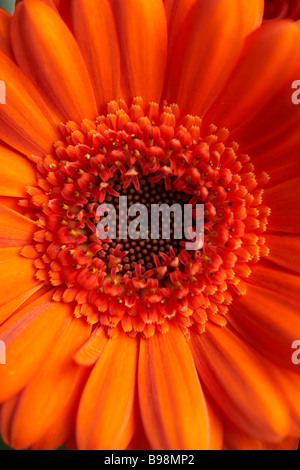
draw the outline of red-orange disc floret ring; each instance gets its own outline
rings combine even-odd
[[[176,321],[188,337],[191,327],[202,333],[208,320],[223,326],[226,324],[226,313],[234,295],[243,295],[246,291],[244,280],[251,274],[251,265],[268,254],[263,235],[270,210],[262,205],[263,187],[268,181],[267,173],[256,175],[249,156],[240,154],[238,144],[230,142],[229,131],[212,125],[203,130],[201,118],[188,115],[181,119],[178,105],[161,106],[153,102],[146,106],[138,96],[129,108],[123,100],[109,103],[106,115],[92,121],[85,119],[80,125],[73,122],[61,124],[62,140],[55,143],[53,154],[43,157],[31,157],[37,168],[37,188],[27,188],[30,198],[19,202],[27,215],[37,221],[38,228],[35,233],[33,245],[22,250],[23,255],[33,259],[37,279],[57,288],[53,297],[55,301],[73,302],[76,317],[86,317],[87,322],[106,326],[110,337],[123,330],[132,336],[142,333],[147,339],[157,331],[167,333],[170,321]],[[120,194],[131,195],[135,202],[145,196],[143,187],[157,201],[162,198],[176,199],[176,193],[189,204],[205,204],[204,247],[197,251],[187,251],[183,245],[170,241],[160,249],[160,242],[148,240],[143,242],[101,241],[96,236],[97,208],[101,202],[116,201]]]

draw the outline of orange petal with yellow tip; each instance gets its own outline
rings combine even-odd
[[[21,390],[29,381],[44,363],[49,351],[53,346],[58,336],[63,329],[70,321],[72,317],[72,305],[56,304],[51,300],[53,294],[51,292],[42,296],[32,303],[21,309],[0,328],[0,340],[5,342],[7,351],[6,360],[6,366],[0,368],[0,379],[1,383],[5,383],[5,387],[1,387],[0,394],[0,402],[3,402]]]
[[[70,12],[72,20],[72,29],[85,59],[91,76],[98,107],[101,112],[108,102],[119,99],[120,95],[120,54],[119,45],[115,21],[110,4],[108,0],[97,0],[93,2],[93,7],[91,8],[90,0],[71,0],[70,5]]]
[[[111,0],[117,26],[122,60],[121,66],[123,82],[122,83],[122,98],[131,99],[136,96],[142,96],[146,104],[150,101],[160,102],[161,98],[165,75],[167,56],[167,30],[166,19],[163,4],[161,0],[125,0]]]
[[[65,436],[67,438],[74,425],[76,411],[73,406],[77,404],[88,371],[85,371],[74,363],[73,356],[75,352],[90,334],[91,328],[87,323],[73,319],[71,323],[65,328],[50,349],[42,367],[35,375],[20,395],[17,406],[14,410],[10,432],[10,445],[16,449],[28,448],[44,436],[51,427],[55,428],[56,422],[73,412],[73,420],[69,415],[69,422],[63,419],[67,432]]]
[[[139,400],[143,424],[148,439],[154,449],[168,449],[177,450],[196,449],[201,450],[209,448],[210,434],[208,413],[206,404],[190,350],[185,338],[178,326],[171,324],[169,330],[166,334],[157,333],[149,340],[141,339],[138,382],[139,390]]]
[[[192,334],[191,342],[194,358],[199,374],[212,396],[218,403],[223,411],[234,423],[257,439],[273,441],[279,440],[287,434],[291,423],[287,407],[281,394],[277,390],[269,376],[267,368],[260,364],[259,355],[250,347],[229,327],[220,327],[207,323],[205,334]]]
[[[18,5],[12,19],[12,41],[14,53],[18,64],[37,86],[47,101],[64,121],[73,120],[77,121],[86,118],[95,118],[97,114],[97,108],[88,72],[78,46],[70,31],[58,14],[51,8],[38,0],[28,0]]]
[[[94,368],[89,378],[80,402],[77,421],[77,441],[80,450],[94,450],[125,449],[131,440],[135,429],[135,416],[134,405],[136,397],[136,375],[138,356],[138,339],[131,338],[124,334],[115,339],[110,340],[105,348],[103,353]]]
[[[244,41],[251,29],[250,25],[252,22],[253,30],[257,26],[258,4],[261,5],[261,1],[245,2],[236,1],[230,3],[226,0],[198,0],[191,9],[185,21],[177,31],[176,38],[170,52],[170,63],[168,69],[166,92],[166,98],[169,103],[176,102],[183,112],[193,113],[202,117],[224,87],[234,67],[241,52]],[[175,27],[180,22],[175,20]]]

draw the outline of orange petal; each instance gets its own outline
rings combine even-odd
[[[279,292],[248,284],[246,295],[235,300],[230,309],[228,320],[250,344],[252,344],[262,353],[287,368],[296,369],[298,368],[292,364],[292,343],[297,339],[297,334],[300,330],[300,324],[299,307],[290,301],[287,292],[283,295]],[[278,291],[280,286],[280,282],[278,278]]]
[[[225,85],[235,65],[243,46],[244,40],[250,30],[257,26],[257,19],[261,6],[261,0],[248,2],[229,2],[225,0],[198,0],[191,9],[185,21],[177,32],[175,41],[170,52],[171,59],[167,77],[166,98],[168,102],[176,102],[183,112],[193,113],[203,116]],[[179,25],[179,21],[175,17],[174,26]]]
[[[54,142],[60,137],[57,127],[57,120],[50,111],[32,83],[21,71],[5,54],[0,51],[0,58],[1,80],[5,81],[6,89],[6,105],[0,105],[0,138],[8,144],[22,153],[26,155],[31,154],[42,155],[50,151]]]
[[[1,206],[3,206],[12,210],[22,215],[23,215],[22,212],[23,212],[21,207],[19,204],[19,199],[15,197],[4,196],[0,196],[0,202]]]
[[[26,186],[36,186],[36,176],[35,178],[36,171],[34,165],[10,148],[0,143],[0,164],[1,168],[0,179],[0,195],[3,196],[26,197]]]
[[[18,310],[18,308],[28,301],[29,298],[31,302],[31,297],[35,295],[41,295],[43,290],[42,288],[43,284],[39,282],[35,282],[37,283],[32,287],[21,294],[16,296],[12,299],[5,303],[0,306],[0,325],[4,323],[8,318]]]
[[[264,288],[278,294],[283,297],[286,297],[287,302],[295,305],[300,309],[300,299],[299,295],[300,289],[300,279],[298,275],[285,270],[271,263],[269,260],[262,260],[252,268],[252,275],[247,279],[247,283],[255,286]]]
[[[123,97],[129,100],[136,96],[141,96],[146,103],[150,101],[160,102],[164,82],[167,56],[167,30],[166,19],[162,1],[160,0],[123,0],[112,0],[113,9],[118,30],[122,61]]]
[[[180,31],[190,12],[198,0],[164,0],[164,4],[167,21],[168,29],[168,48],[170,56],[175,51],[174,46],[176,39],[178,35],[178,31]]]
[[[4,10],[0,9],[0,49],[12,59],[13,55],[11,47],[10,37],[10,33],[11,15],[10,15],[6,12]]]
[[[277,444],[270,444],[266,446],[268,448],[265,450],[284,450],[289,451],[287,450],[293,451],[291,450],[297,451],[299,447],[299,439],[297,438],[291,437],[287,437],[289,438],[285,438],[284,440]]]
[[[91,328],[87,323],[74,319],[61,334],[49,352],[47,360],[43,363],[43,367],[39,370],[21,394],[13,415],[10,433],[10,445],[15,449],[26,449],[42,438],[51,428],[55,429],[57,421],[64,421],[66,440],[72,432],[75,422],[76,408],[84,382],[84,378],[88,371],[76,365],[73,360],[74,353],[89,336]],[[70,411],[74,412],[72,417]]]
[[[295,105],[292,101],[292,90],[291,86],[296,77],[300,76],[300,63],[298,59],[296,67],[289,67],[290,75],[286,78],[286,70],[281,73],[278,81],[281,85],[278,91],[278,83],[271,87],[268,94],[268,98],[265,102],[261,101],[258,106],[255,106],[257,114],[250,113],[252,120],[244,119],[243,124],[236,132],[232,134],[232,138],[241,144],[242,151],[251,155],[256,168],[268,171],[273,170],[278,170],[280,166],[285,167],[288,163],[298,159],[300,115],[300,107]],[[264,103],[263,107],[259,106]]]
[[[225,430],[225,436],[224,443],[226,450],[264,450],[264,443],[259,440],[254,438],[241,429],[236,427],[233,423],[226,419],[224,424]]]
[[[90,0],[72,0],[70,6],[72,18],[72,28],[76,39],[80,47],[87,64],[92,80],[99,110],[103,111],[104,106],[110,101],[119,99],[120,95],[120,56],[119,45],[115,21],[110,4],[108,0],[97,0],[93,2],[93,7],[91,8]]]
[[[75,354],[74,358],[77,363],[86,367],[89,367],[95,364],[101,355],[108,341],[108,337],[106,333],[106,329],[103,327],[101,327],[96,329],[85,344]]]
[[[151,446],[147,439],[146,435],[141,422],[139,420],[136,426],[136,429],[133,438],[127,447],[126,450],[151,450]]]
[[[84,450],[108,450],[125,449],[133,437],[135,422],[134,413],[136,372],[138,355],[138,340],[124,334],[116,339],[109,341],[103,353],[91,374],[83,393],[79,408],[77,424],[77,438],[79,449]]]
[[[286,438],[278,443],[271,444],[261,441],[255,439],[237,427],[232,423],[227,420],[225,428],[225,445],[227,450],[259,450],[257,451],[266,450],[297,450],[299,443],[299,439],[290,437]]]
[[[208,414],[209,418],[210,434],[210,439],[209,450],[222,450],[223,446],[224,434],[223,417],[221,412],[217,404],[213,400],[206,391],[205,395],[205,399],[207,406]]]
[[[66,441],[69,437],[68,432],[69,434],[69,424],[73,422],[71,420],[76,410],[74,409],[72,414],[66,419],[61,419],[56,421],[55,426],[53,426],[46,432],[44,436],[34,443],[28,450],[40,450],[53,451],[57,450],[64,445],[64,450],[69,450],[66,445]]]
[[[281,233],[273,232],[269,232],[264,235],[266,241],[266,245],[270,250],[269,254],[268,259],[281,266],[296,272],[300,274],[300,264],[295,260],[299,260],[300,256],[300,239],[299,235]]]
[[[239,126],[244,125],[264,107],[282,86],[290,75],[298,60],[300,43],[300,27],[294,23],[287,21],[279,21],[266,24],[255,32],[248,38],[244,52],[231,76],[227,86],[218,98],[212,108],[207,115],[207,122],[225,126],[232,130],[236,130]]]
[[[247,14],[245,14],[244,21],[245,34],[247,35],[254,31],[256,28],[260,27],[262,23],[265,5],[264,4],[264,0],[256,0],[249,5],[249,0],[240,0],[242,12],[247,10]]]
[[[290,415],[293,423],[293,427],[291,430],[290,435],[296,436],[300,436],[300,380],[299,367],[294,371],[286,369],[287,368],[278,367],[278,365],[266,359],[266,363],[269,370],[270,375],[276,383],[276,387],[281,391],[284,398],[290,411]]]
[[[270,178],[268,185],[268,187],[274,186],[292,179],[297,175],[300,174],[300,160],[292,161],[291,162],[285,161],[285,163],[282,158],[281,163],[268,170],[268,174]],[[257,167],[256,161],[254,166]],[[300,138],[299,141],[300,143]]]
[[[271,208],[271,214],[268,220],[268,229],[275,231],[293,233],[300,233],[300,177],[298,176],[293,179],[274,186],[265,191],[264,200],[264,204]]]
[[[201,378],[212,395],[227,416],[239,427],[259,440],[275,441],[285,436],[289,430],[290,422],[288,410],[281,395],[276,389],[268,374],[268,370],[260,364],[259,356],[228,327],[221,327],[210,324],[203,335],[192,334],[192,344],[195,362]]]
[[[147,436],[153,449],[175,450],[196,449],[207,449],[209,445],[209,435],[208,412],[189,347],[180,329],[174,325],[170,325],[169,333],[163,334],[158,333],[148,340],[141,339],[139,366],[139,396],[142,419]]]
[[[35,274],[36,271],[31,260],[23,257],[19,254],[21,248],[15,247],[5,247],[0,249],[0,281],[1,297],[0,302],[3,304],[11,300],[17,296],[33,288],[38,283]]]
[[[11,419],[18,402],[19,397],[19,393],[4,402],[2,406],[1,404],[0,411],[0,433],[1,437],[6,444],[9,445],[9,442]]]
[[[55,303],[52,300],[53,291],[42,296],[34,302],[21,309],[0,328],[0,340],[5,342],[7,350],[6,365],[0,368],[0,380],[2,385],[0,392],[0,402],[3,402],[18,392],[28,383],[43,364],[58,335],[69,322],[72,317],[72,305],[68,305]]]
[[[33,235],[36,229],[36,225],[35,222],[8,208],[0,204],[0,247],[22,247],[31,243],[33,239]]]
[[[39,88],[48,102],[52,105],[60,117],[64,120],[72,120],[79,121],[84,118],[95,118],[97,114],[97,108],[88,72],[78,46],[73,36],[58,14],[51,8],[42,2],[35,0],[28,0],[17,7],[12,20],[12,40],[15,57],[20,66]]]

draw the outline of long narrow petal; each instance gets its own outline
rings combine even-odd
[[[258,451],[265,450],[297,450],[299,443],[299,439],[290,437],[286,438],[278,443],[271,444],[255,439],[240,429],[233,425],[230,421],[226,420],[225,435],[225,444],[226,450],[236,450],[240,451],[245,450],[254,450]]]
[[[16,449],[28,448],[44,436],[51,427],[55,428],[57,420],[62,420],[65,416],[70,414],[70,409],[74,412],[73,419],[69,416],[69,421],[64,421],[67,439],[70,434],[74,425],[76,411],[73,404],[78,403],[79,395],[83,387],[84,382],[83,369],[76,365],[73,360],[74,353],[89,336],[91,328],[86,322],[82,322],[74,318],[49,351],[49,356],[40,369],[21,394],[13,416],[10,434],[10,445]],[[86,376],[88,371],[86,368]]]
[[[212,395],[219,404],[225,414],[237,425],[257,439],[275,441],[286,435],[289,429],[290,421],[288,410],[280,394],[268,375],[268,370],[261,365],[257,354],[228,327],[223,328],[212,324],[207,326],[205,334],[192,334],[192,342],[195,362],[201,378]]]
[[[209,435],[208,414],[206,405],[189,347],[182,333],[178,327],[171,325],[168,334],[156,334],[150,339],[141,341],[139,367],[139,398],[143,424],[149,441],[154,449],[170,449],[174,450],[197,449],[207,449],[209,445]]]
[[[42,295],[44,292],[43,287],[43,283],[36,281],[37,282],[25,291],[18,295],[16,295],[10,300],[0,305],[0,325],[6,322],[8,318],[14,314],[20,307],[28,301],[30,303],[31,299],[37,295]]]
[[[207,122],[225,126],[232,130],[238,129],[240,125],[244,125],[263,108],[283,85],[295,67],[299,57],[300,35],[300,26],[288,21],[269,23],[256,31],[248,38],[244,52],[230,78],[228,84],[206,116]]]
[[[33,265],[32,260],[24,258],[20,254],[20,247],[4,247],[0,249],[0,278],[1,296],[0,303],[3,304],[11,300],[15,297],[34,287],[38,282],[35,276],[36,269]]]
[[[249,284],[267,289],[284,297],[286,297],[287,303],[293,304],[300,309],[300,299],[299,295],[300,289],[300,277],[295,273],[290,272],[275,265],[267,259],[268,260],[262,260],[253,267],[251,276],[247,280],[247,284]]]
[[[168,102],[176,102],[181,108],[183,112],[193,113],[203,116],[225,85],[235,65],[243,46],[244,41],[249,32],[251,21],[253,28],[257,23],[258,5],[261,1],[243,2],[238,1],[232,2],[225,0],[198,0],[191,9],[185,21],[177,32],[176,41],[170,46],[174,49],[170,51],[171,58],[168,73],[166,91],[166,98]],[[174,27],[178,27],[179,21],[174,17]],[[178,5],[178,13],[181,10]],[[171,42],[173,37],[171,30]]]
[[[8,208],[0,204],[0,247],[23,247],[31,243],[36,226],[35,222]]]
[[[300,107],[295,105],[292,100],[292,84],[296,77],[300,76],[300,62],[298,59],[295,67],[293,67],[294,59],[289,62],[287,69],[280,72],[280,78],[276,82],[269,90],[267,95],[263,99],[259,98],[259,103],[248,115],[246,119],[241,120],[237,130],[232,134],[232,138],[240,143],[242,152],[248,153],[252,158],[256,168],[266,170],[277,169],[281,166],[286,166],[288,162],[293,162],[299,156],[298,149],[299,141],[300,111]],[[287,76],[288,70],[291,73]]]
[[[265,191],[264,200],[264,204],[271,208],[271,214],[268,220],[268,229],[274,231],[281,231],[287,233],[300,233],[300,177],[295,175],[295,177],[291,180],[283,182],[270,188]]]
[[[116,100],[120,98],[120,55],[118,37],[114,18],[111,7],[108,0],[97,0],[93,2],[92,9],[90,0],[72,0],[70,5],[72,21],[72,27],[76,39],[80,47],[87,64],[91,76],[98,107],[99,111],[103,111],[104,106],[111,100]]]
[[[10,31],[11,15],[10,15],[6,12],[4,10],[0,9],[0,49],[10,57],[12,57],[13,56],[10,39]]]
[[[35,178],[36,171],[33,164],[12,149],[0,143],[0,165],[1,169],[0,178],[0,196],[26,197],[26,186],[32,186],[36,185],[36,176]]]
[[[77,363],[86,367],[93,366],[97,361],[103,352],[104,349],[108,342],[108,338],[106,332],[105,327],[101,327],[96,329],[86,342],[75,354],[74,359]]]
[[[6,90],[6,105],[0,105],[0,138],[5,142],[25,155],[31,154],[42,155],[51,151],[54,142],[60,138],[60,134],[57,129],[58,120],[49,109],[33,84],[28,78],[7,55],[0,51],[0,60],[1,80],[5,82]]]
[[[268,259],[281,266],[296,272],[300,275],[300,263],[295,263],[295,259],[300,259],[300,239],[299,235],[282,233],[278,232],[269,232],[264,236],[266,241],[266,245],[270,249],[270,253]]]
[[[57,304],[52,301],[52,291],[39,298],[34,302],[21,309],[0,328],[0,340],[4,341],[6,345],[7,354],[5,367],[0,368],[0,383],[6,385],[0,388],[0,403],[11,397],[22,389],[29,381],[43,364],[56,339],[63,329],[70,321],[72,317],[72,305]]]
[[[83,59],[78,46],[73,36],[58,14],[51,8],[42,2],[35,0],[27,0],[18,6],[12,20],[12,43],[15,56],[19,65],[38,87],[50,105],[52,105],[60,117],[65,120],[80,120],[86,118],[95,118],[97,114],[97,109],[90,79]]]
[[[123,83],[122,87],[123,97],[127,99],[131,99],[135,96],[142,96],[145,102],[153,101],[160,102],[165,75],[167,56],[167,30],[166,19],[162,1],[160,0],[123,0],[111,0],[118,30],[122,61],[122,71]]]
[[[133,435],[135,422],[134,415],[134,404],[136,397],[135,385],[138,355],[138,340],[131,338],[124,334],[116,339],[110,340],[106,346],[102,355],[93,370],[83,393],[79,408],[77,424],[77,437],[78,445],[81,450],[96,450],[123,449],[127,447]]]
[[[275,292],[260,286],[247,284],[247,294],[239,298],[231,305],[228,320],[239,332],[246,340],[261,352],[275,361],[288,368],[297,368],[292,362],[292,343],[297,339],[297,334],[300,330],[300,325],[299,306],[289,300],[288,296],[280,294],[278,290]]]

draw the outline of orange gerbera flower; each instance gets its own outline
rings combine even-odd
[[[266,21],[275,19],[290,18],[296,20],[300,18],[300,0],[265,0],[265,8],[264,17]]]
[[[0,338],[7,347],[7,365],[0,365],[0,429],[4,438],[13,448],[54,449],[66,441],[70,449],[295,449],[300,432],[300,367],[292,363],[292,343],[300,337],[299,288],[300,177],[299,144],[300,107],[293,104],[291,83],[300,77],[300,25],[287,20],[271,22],[261,26],[264,4],[262,0],[94,0],[43,0],[22,0],[12,17],[0,12],[0,77],[6,84],[7,103],[0,107],[1,170],[0,185],[0,281],[1,285]],[[184,243],[173,240],[98,240],[95,231],[97,205],[101,202],[117,203],[119,194],[128,196],[129,203],[202,203],[205,207],[205,236],[203,248],[189,252]]]

